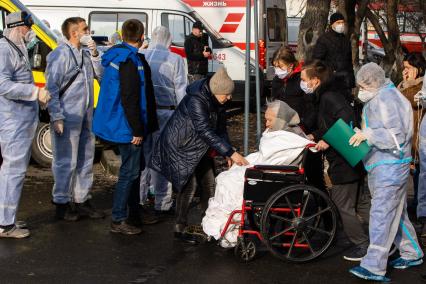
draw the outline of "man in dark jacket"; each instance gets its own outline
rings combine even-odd
[[[313,59],[321,60],[328,64],[333,70],[335,78],[344,82],[342,86],[345,90],[344,95],[351,102],[353,101],[352,90],[355,86],[355,81],[352,58],[352,49],[350,39],[344,34],[345,28],[345,20],[342,14],[337,12],[330,16],[330,25],[331,29],[325,33],[319,38],[313,51]]]
[[[315,97],[318,110],[318,129],[308,136],[309,138],[317,142],[317,149],[325,152],[326,158],[329,164],[328,173],[332,184],[331,193],[331,197],[338,209],[342,220],[344,231],[349,239],[354,243],[355,247],[343,257],[350,261],[360,261],[362,257],[366,254],[368,246],[368,236],[364,231],[355,211],[358,184],[360,179],[360,175],[357,169],[352,168],[344,158],[321,138],[333,125],[337,120],[342,119],[347,123],[350,124],[355,122],[355,115],[352,107],[346,99],[340,93],[342,88],[340,80],[332,78],[332,72],[328,66],[322,62],[316,61],[303,67],[301,75],[301,86],[307,94],[311,94]]]
[[[211,54],[211,50],[206,39],[203,35],[203,27],[202,22],[198,21],[193,24],[192,31],[191,35],[188,36],[184,43],[185,51],[187,59],[188,67],[188,80],[190,84],[195,81],[203,78],[207,75],[208,71],[208,59]]]
[[[190,204],[195,193],[197,182],[200,186],[202,191],[202,204],[203,214],[207,207],[208,199],[214,195],[215,181],[212,156],[216,153],[227,158],[229,164],[248,165],[247,161],[231,147],[227,134],[224,104],[229,100],[234,89],[234,84],[227,74],[225,69],[221,68],[210,78],[197,81],[187,87],[187,93],[172,116],[167,123],[153,151],[151,163],[151,168],[159,172],[171,182],[174,188],[178,193],[176,201],[176,214],[175,237],[192,243],[196,241],[190,236],[183,233],[187,223],[187,217]]]
[[[122,162],[118,179],[114,193],[112,213],[111,232],[132,235],[141,233],[141,229],[134,225],[139,221],[139,188],[141,169],[144,165],[142,146],[144,137],[158,129],[158,125],[156,113],[156,106],[150,68],[143,55],[137,52],[143,41],[144,29],[143,24],[138,20],[127,20],[122,27],[123,44],[117,45],[107,51],[102,58],[102,64],[106,69],[102,80],[99,100],[94,118],[93,127],[94,133],[101,138],[118,144]],[[132,219],[132,225],[128,220]]]

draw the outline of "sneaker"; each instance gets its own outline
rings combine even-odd
[[[79,220],[80,216],[79,216],[78,212],[71,207],[70,203],[65,203],[67,204],[55,204],[56,206],[56,211],[55,218],[58,220],[62,220],[74,222]]]
[[[104,212],[101,211],[94,208],[94,207],[90,202],[89,200],[88,200],[83,203],[76,203],[76,209],[80,216],[84,216],[88,217],[92,219],[100,219],[105,217],[105,216]]]
[[[422,258],[421,258],[414,260],[408,260],[400,257],[394,260],[389,263],[390,266],[396,269],[404,269],[415,266],[421,265],[423,262]]]
[[[15,238],[17,239],[29,237],[30,233],[28,229],[20,228],[19,228],[15,225],[10,225],[12,226],[8,226],[0,227],[0,238]]]
[[[384,276],[375,274],[364,268],[360,266],[358,266],[349,270],[349,272],[357,277],[365,280],[383,282],[390,282],[390,278],[388,278]]]
[[[360,245],[356,246],[343,256],[344,259],[348,261],[352,261],[357,262],[361,261],[361,260],[367,253],[368,246],[363,245]]]
[[[125,221],[120,221],[122,222],[111,222],[111,227],[110,231],[113,233],[118,233],[126,235],[136,235],[142,233],[142,231],[140,228],[133,226],[129,224]]]

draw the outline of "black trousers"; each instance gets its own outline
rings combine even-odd
[[[176,221],[175,232],[181,232],[186,227],[190,206],[197,189],[197,185],[201,190],[201,208],[204,215],[208,205],[208,199],[214,196],[215,188],[215,183],[214,168],[213,159],[205,155],[201,160],[194,172],[190,178],[186,186],[177,194],[176,201]]]

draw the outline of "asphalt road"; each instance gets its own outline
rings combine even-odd
[[[232,251],[222,249],[213,243],[191,246],[174,240],[172,234],[173,220],[169,219],[159,224],[144,227],[144,233],[138,236],[126,236],[111,234],[109,230],[112,194],[115,178],[105,175],[98,164],[95,167],[95,183],[93,191],[93,203],[109,215],[104,220],[82,220],[76,223],[56,222],[53,218],[54,208],[50,201],[50,193],[53,181],[49,170],[31,166],[25,184],[18,219],[28,221],[32,235],[29,239],[18,240],[0,239],[0,283],[346,283],[366,283],[353,277],[347,272],[354,264],[342,260],[342,254],[346,247],[336,244],[322,259],[306,264],[297,264],[285,263],[271,256],[268,252],[264,252],[252,262],[247,264],[241,263],[235,258]],[[395,283],[421,283],[419,274],[426,271],[424,265],[404,271],[390,271],[389,275]]]

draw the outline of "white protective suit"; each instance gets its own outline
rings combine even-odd
[[[187,80],[187,75],[185,69],[185,64],[183,58],[169,50],[172,40],[169,30],[166,27],[160,26],[154,29],[152,36],[152,40],[148,48],[141,51],[144,55],[151,68],[154,90],[157,106],[157,116],[159,124],[159,131],[154,132],[145,140],[144,147],[144,155],[148,165],[153,146],[157,141],[161,132],[177,106],[186,94]],[[160,211],[166,211],[170,209],[173,203],[172,196],[172,186],[161,174],[146,167],[142,174],[140,188],[141,204],[147,199],[149,185],[153,186],[155,193],[155,209]]]
[[[292,165],[307,145],[313,142],[294,133],[286,131],[279,130],[277,131],[265,131],[262,136],[259,147],[259,151],[245,157],[250,164],[249,166],[239,166],[235,165],[227,171],[221,173],[216,179],[216,189],[215,196],[209,200],[209,205],[202,222],[202,226],[205,233],[209,236],[219,239],[223,230],[232,211],[241,209],[243,199],[244,177],[246,169],[254,165]],[[238,228],[230,226],[224,240],[220,243],[222,247],[231,247],[236,245],[238,232]],[[234,216],[234,221],[238,221],[242,217],[238,214]]]

